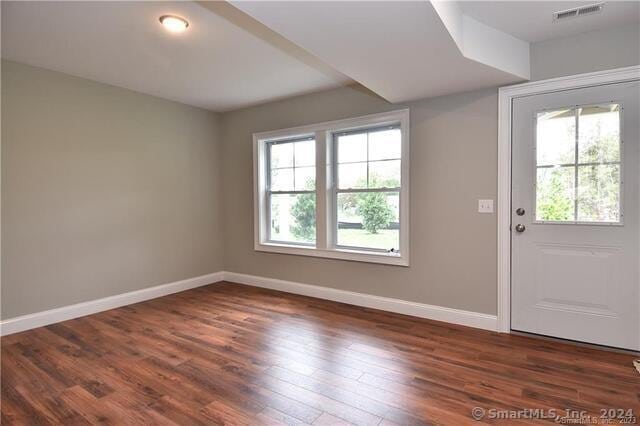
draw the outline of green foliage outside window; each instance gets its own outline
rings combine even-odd
[[[311,193],[307,193],[298,196],[296,202],[291,208],[291,214],[295,220],[295,224],[292,228],[292,233],[298,238],[305,240],[315,240],[316,218],[316,203],[315,194]]]
[[[358,215],[362,217],[362,225],[365,230],[372,234],[376,234],[382,229],[386,229],[394,218],[394,212],[392,206],[390,206],[385,193],[377,192],[363,193],[352,193],[344,203],[348,204],[342,207],[351,207]],[[316,226],[316,198],[314,193],[300,194],[291,208],[291,214],[295,221],[295,225],[292,228],[292,233],[298,238],[305,240],[312,240],[315,238]],[[380,182],[375,176],[371,176],[369,183],[371,187],[396,187],[400,184],[394,180]],[[306,186],[312,189],[314,181],[310,181]]]
[[[357,198],[357,202],[356,213],[362,216],[362,224],[365,229],[372,234],[377,234],[379,229],[387,228],[393,218],[393,210],[388,204],[386,195],[384,193],[376,192],[369,193],[361,193]]]
[[[316,198],[315,193],[306,193],[298,196],[296,201],[290,211],[295,221],[295,224],[290,231],[298,238],[311,241],[315,240],[316,226]],[[314,179],[309,179],[305,184],[305,188],[310,189],[314,188],[315,184]]]
[[[567,185],[567,173],[573,173],[573,168],[565,168],[563,169],[553,169],[551,172],[551,179],[544,181],[539,180],[538,185],[537,215],[539,219],[547,221],[564,221],[573,220],[574,212],[574,203],[572,198],[567,196],[567,189],[572,190],[573,185]]]

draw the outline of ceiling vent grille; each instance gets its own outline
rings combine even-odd
[[[579,17],[601,12],[604,6],[604,3],[597,3],[589,5],[571,9],[560,11],[553,13],[553,21],[559,21],[571,18]]]

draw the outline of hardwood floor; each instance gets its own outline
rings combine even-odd
[[[221,283],[1,338],[2,342],[1,424],[257,424],[369,425],[416,424],[478,424],[471,416],[474,406],[487,410],[481,422],[529,424],[553,419],[490,420],[490,410],[554,409],[563,417],[566,409],[584,411],[583,415],[600,416],[603,408],[631,409],[640,416],[640,376],[632,367],[633,356],[518,336],[495,333],[229,283]]]

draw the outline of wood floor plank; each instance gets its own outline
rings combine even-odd
[[[473,419],[472,410],[475,406],[486,410],[580,410],[597,417],[604,408],[630,409],[640,417],[640,377],[632,366],[633,355],[517,335],[507,335],[231,283],[219,283],[5,337],[1,339],[1,424],[147,424],[312,425],[507,424],[554,423],[553,419]]]

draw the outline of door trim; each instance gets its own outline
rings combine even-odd
[[[499,88],[498,105],[498,184],[497,207],[497,241],[498,245],[497,266],[497,296],[497,331],[504,333],[511,333],[511,210],[511,172],[512,164],[511,160],[512,134],[512,106],[513,100],[522,97],[621,82],[640,80],[640,65],[544,80],[508,86]]]

